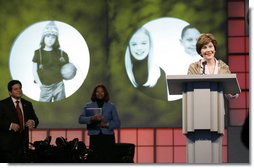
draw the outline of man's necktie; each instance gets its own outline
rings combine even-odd
[[[19,105],[19,101],[16,101],[16,110],[18,114],[19,121],[20,127],[20,131],[24,130],[23,129],[23,115]]]

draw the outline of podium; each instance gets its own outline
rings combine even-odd
[[[183,132],[186,136],[186,158],[188,163],[222,163],[222,137],[224,133],[224,117],[225,113],[224,102],[224,94],[231,94],[240,93],[240,88],[235,74],[219,74],[215,75],[168,75],[167,80],[169,93],[172,95],[176,95],[183,94],[182,103],[182,128]]]

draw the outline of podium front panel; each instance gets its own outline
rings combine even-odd
[[[213,132],[224,133],[224,114],[225,116],[224,104],[223,89],[222,84],[213,82],[201,82],[197,83],[186,83],[186,90],[183,94],[182,110],[183,114],[183,133],[193,132],[196,130],[209,130]]]
[[[194,89],[193,94],[194,100],[196,101],[193,101],[194,107],[193,111],[194,119],[194,129],[200,130],[205,129],[210,129],[211,123],[210,124],[211,119],[210,112],[211,101],[207,101],[206,98],[209,99],[210,95],[210,89]]]

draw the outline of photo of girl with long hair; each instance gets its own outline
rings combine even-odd
[[[126,50],[125,57],[125,66],[128,77],[130,81],[133,86],[141,91],[145,94],[153,98],[165,100],[167,99],[167,93],[166,78],[165,73],[156,63],[155,57],[153,53],[153,47],[151,37],[147,29],[142,27],[136,31],[132,36],[129,41],[128,46]]]

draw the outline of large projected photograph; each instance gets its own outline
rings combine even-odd
[[[149,1],[145,0],[134,1],[128,0],[95,0],[91,1],[81,0],[60,0],[52,2],[51,0],[39,1],[35,4],[32,0],[23,1],[13,0],[1,4],[0,9],[0,47],[1,57],[0,62],[1,66],[0,77],[0,100],[8,96],[7,84],[9,80],[16,79],[22,82],[24,97],[33,103],[37,115],[40,121],[39,128],[85,128],[85,124],[79,124],[78,119],[86,104],[91,101],[92,92],[95,86],[99,84],[105,85],[109,91],[110,101],[114,103],[118,112],[122,128],[141,127],[182,127],[182,96],[169,94],[167,86],[167,75],[186,74],[190,64],[202,58],[196,53],[196,41],[201,33],[213,33],[218,41],[218,48],[216,52],[217,59],[221,59],[226,62],[226,29],[226,16],[227,6],[225,0],[153,0]]]
[[[71,26],[65,23],[57,21],[43,21],[32,25],[25,29],[16,39],[11,49],[10,55],[9,66],[12,78],[22,80],[24,94],[31,99],[42,102],[50,102],[59,101],[72,95],[83,83],[88,73],[90,57],[87,45],[81,34]]]
[[[196,51],[196,43],[200,33],[198,29],[182,19],[166,17],[153,20],[145,24],[134,33],[129,41],[125,56],[125,61],[126,71],[130,81],[135,88],[154,98],[171,101],[179,99],[183,96],[169,95],[167,90],[166,75],[180,75],[187,74],[187,71],[190,64],[202,58]]]

